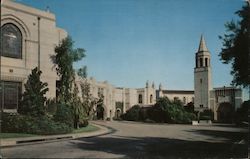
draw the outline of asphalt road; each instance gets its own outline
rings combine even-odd
[[[217,126],[190,126],[192,125],[145,124],[129,122],[118,122],[115,121],[111,122],[97,122],[100,124],[108,126],[112,129],[112,133],[106,135],[89,138],[80,138],[72,140],[48,143],[21,146],[4,148],[1,151],[3,158],[246,158],[248,154],[247,151],[248,140],[242,141],[243,138],[247,139],[248,131],[247,129],[236,128],[225,125]]]

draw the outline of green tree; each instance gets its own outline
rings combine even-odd
[[[81,79],[80,84],[82,99],[83,106],[87,115],[90,117],[92,116],[94,104],[95,102],[93,101],[94,99],[90,93],[90,85],[87,79],[87,68],[88,67],[84,66],[78,70],[78,75]]]
[[[47,87],[48,84],[41,81],[40,77],[42,73],[42,71],[38,70],[37,66],[36,68],[34,68],[29,76],[27,81],[25,85],[24,84],[25,90],[21,101],[21,105],[18,109],[18,112],[21,114],[35,116],[41,116],[45,115],[46,111],[45,106],[46,99],[45,95],[48,90],[49,90]]]
[[[124,120],[135,121],[139,121],[140,117],[140,115],[141,107],[139,105],[135,105],[133,106],[129,109],[126,111],[127,112],[120,117],[124,119]]]
[[[218,36],[223,42],[223,47],[219,55],[220,56],[223,63],[227,64],[231,63],[232,64],[232,68],[231,73],[233,75],[233,79],[232,84],[237,85],[241,85],[244,87],[250,86],[250,55],[249,57],[250,51],[250,44],[249,46],[250,40],[250,30],[249,32],[250,24],[250,19],[249,21],[250,15],[250,10],[249,3],[245,2],[247,3],[242,7],[242,9],[234,13],[236,14],[240,17],[240,21],[236,21],[236,22],[233,20],[225,24],[226,30],[227,33],[222,36]]]
[[[73,48],[74,43],[70,37],[68,36],[67,38],[63,39],[61,43],[55,48],[55,55],[51,56],[51,58],[55,66],[58,75],[60,79],[59,82],[60,87],[58,89],[59,95],[58,97],[60,102],[68,103],[67,102],[71,100],[72,93],[72,89],[74,78],[75,72],[73,68],[73,63],[78,61],[85,57],[85,50],[81,48]]]
[[[73,116],[74,128],[79,128],[80,121],[82,121],[86,116],[86,112],[84,108],[84,103],[83,103],[78,95],[79,93],[78,87],[75,81],[74,83],[74,87],[72,95],[71,104]]]

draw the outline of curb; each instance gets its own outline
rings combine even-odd
[[[36,144],[38,144],[51,142],[55,142],[68,140],[80,138],[84,137],[85,138],[93,137],[108,134],[113,132],[113,130],[106,126],[97,123],[89,122],[93,125],[99,128],[99,130],[91,132],[80,133],[72,134],[54,135],[42,136],[32,137],[18,138],[0,139],[0,148],[4,148],[18,146]]]

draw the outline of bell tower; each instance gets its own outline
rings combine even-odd
[[[203,111],[205,109],[210,109],[210,91],[212,90],[211,77],[210,55],[210,53],[206,46],[205,40],[203,36],[201,34],[201,37],[199,47],[197,53],[196,51],[195,59],[196,59],[194,71],[194,89],[195,95],[194,106],[195,110],[199,111]]]

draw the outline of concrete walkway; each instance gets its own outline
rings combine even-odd
[[[3,147],[19,146],[20,145],[34,144],[48,142],[54,142],[59,141],[72,139],[86,137],[91,137],[98,136],[110,133],[111,131],[108,127],[104,126],[103,126],[92,121],[89,123],[99,128],[99,130],[90,132],[74,133],[70,134],[54,135],[46,135],[30,137],[11,138],[4,139],[0,139],[0,148]]]

